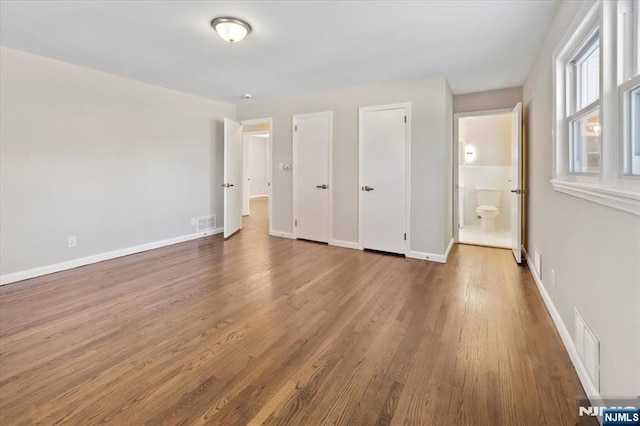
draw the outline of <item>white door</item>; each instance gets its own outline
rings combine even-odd
[[[407,171],[408,136],[407,129],[408,106],[391,108],[377,107],[360,108],[360,237],[363,248],[405,254],[407,250],[406,245],[406,233],[408,232]]]
[[[242,193],[243,155],[243,146],[242,125],[230,120],[224,119],[224,182],[222,186],[224,187],[224,237],[227,238],[242,228]]]
[[[511,113],[511,126],[512,130],[511,143],[511,162],[510,183],[511,195],[510,193],[511,213],[511,231],[512,251],[517,263],[521,263],[522,235],[521,229],[522,225],[522,126],[522,106],[519,102]]]
[[[243,177],[242,175],[243,182],[242,186],[243,190],[242,201],[242,215],[245,216],[250,215],[250,204],[249,199],[250,195],[249,174],[249,142],[250,136],[243,132]]]
[[[293,116],[293,145],[294,163],[293,168],[294,176],[294,227],[296,238],[300,238],[314,241],[329,242],[329,226],[330,204],[329,171],[330,146],[332,134],[332,115],[330,111],[321,113],[299,115]]]

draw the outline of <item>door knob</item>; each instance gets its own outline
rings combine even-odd
[[[362,191],[368,191],[366,192],[371,191],[375,189],[372,187],[367,186],[363,186],[362,189]]]
[[[514,189],[516,190],[511,190],[510,192],[518,194],[523,194],[524,192],[523,190],[519,189]]]
[[[226,184],[222,184],[221,186],[227,188],[232,187],[235,185],[227,183]]]
[[[316,188],[323,189],[327,189],[328,187],[328,185],[327,184],[324,184],[320,185],[316,185]]]

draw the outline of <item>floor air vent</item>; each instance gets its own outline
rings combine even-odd
[[[206,216],[198,217],[197,220],[196,225],[197,223],[196,230],[197,232],[206,231],[215,229],[216,225],[215,215],[210,215],[212,216]]]
[[[584,318],[578,309],[574,307],[575,311],[575,329],[574,342],[578,353],[585,367],[596,390],[600,390],[599,382],[600,370],[600,342],[586,322]]]

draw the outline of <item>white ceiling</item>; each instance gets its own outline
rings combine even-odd
[[[0,5],[0,43],[4,46],[53,58],[149,83],[231,103],[258,102],[272,98],[371,83],[414,78],[444,72],[455,94],[523,85],[557,5],[556,0],[449,1],[101,1],[1,1]],[[221,40],[209,26],[211,18],[223,15],[237,16],[250,22],[254,31],[239,44],[230,45]],[[242,93],[253,93],[252,101],[241,99]]]

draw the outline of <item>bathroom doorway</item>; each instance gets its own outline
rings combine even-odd
[[[513,247],[512,234],[512,227],[519,224],[512,224],[511,205],[512,139],[513,118],[511,109],[455,114],[455,140],[457,145],[455,170],[456,176],[456,192],[454,198],[455,215],[457,226],[454,233],[458,243],[478,245],[508,249]]]

